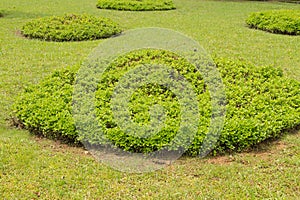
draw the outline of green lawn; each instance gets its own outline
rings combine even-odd
[[[21,26],[30,20],[38,17],[54,15],[61,15],[65,13],[86,13],[110,18],[120,23],[124,30],[143,27],[163,27],[179,31],[195,39],[211,54],[219,56],[245,60],[260,65],[274,65],[282,68],[287,76],[300,81],[300,36],[278,35],[246,28],[245,21],[250,12],[274,9],[300,9],[300,4],[256,2],[181,0],[174,0],[178,10],[151,12],[125,12],[97,9],[95,0],[82,1],[78,0],[31,0],[27,1],[15,0],[0,1],[0,10],[5,10],[6,16],[0,19],[0,153],[0,199],[146,199],[253,199],[257,198],[288,199],[295,199],[300,196],[300,134],[299,130],[287,135],[276,141],[269,144],[264,144],[250,152],[214,158],[201,159],[195,158],[182,158],[174,164],[160,171],[146,174],[127,174],[115,171],[104,165],[97,162],[81,148],[70,147],[45,139],[39,139],[31,135],[26,131],[10,128],[5,119],[9,117],[10,107],[14,100],[26,85],[30,83],[36,83],[56,69],[64,68],[70,65],[82,62],[85,58],[101,41],[74,42],[66,43],[44,42],[36,40],[28,40],[21,37],[19,33]]]

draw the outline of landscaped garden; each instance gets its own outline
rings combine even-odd
[[[1,112],[0,117],[0,196],[6,199],[117,199],[248,199],[263,198],[294,199],[299,196],[300,148],[299,130],[300,120],[300,5],[296,3],[240,1],[201,1],[195,0],[151,1],[122,0],[116,1],[105,0],[71,1],[29,1],[25,3],[19,0],[0,3],[0,66],[1,70],[0,95]],[[197,133],[189,146],[185,147],[186,155],[174,163],[158,171],[142,174],[131,174],[119,172],[95,160],[82,145],[72,114],[72,102],[73,88],[79,68],[94,48],[111,37],[118,37],[123,32],[142,27],[156,27],[172,29],[193,38],[211,55],[222,78],[226,95],[226,115],[223,129],[214,149],[209,156],[203,159],[195,157],[200,151],[210,122],[211,114],[209,91],[203,77],[187,60],[171,52],[151,49],[128,53],[112,62],[99,83],[95,95],[96,114],[105,136],[117,146],[131,152],[152,152],[165,147],[170,143],[179,127],[180,117],[178,98],[166,88],[156,84],[143,86],[134,92],[129,105],[132,118],[136,124],[145,125],[151,120],[147,110],[154,104],[162,104],[167,112],[164,128],[155,136],[138,138],[122,132],[114,120],[110,103],[112,92],[118,81],[127,71],[139,65],[148,63],[170,65],[180,73],[193,85],[201,114]],[[85,140],[93,144],[107,144],[101,137],[93,136]],[[181,141],[175,141],[171,148],[180,149],[185,143]]]

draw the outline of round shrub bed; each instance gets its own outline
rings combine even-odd
[[[145,11],[164,10],[170,10],[175,9],[175,6],[172,0],[98,0],[97,7],[97,8],[102,9],[111,9],[118,10],[137,11]]]
[[[273,33],[285,34],[294,35],[300,35],[300,10],[273,10],[271,11],[266,11],[253,13],[247,18],[246,22],[250,28],[254,28],[264,30]]]
[[[283,77],[282,71],[271,67],[258,67],[242,62],[235,62],[224,59],[215,59],[216,65],[222,76],[227,98],[226,118],[223,130],[214,152],[235,151],[240,151],[268,139],[280,136],[283,130],[295,127],[300,124],[300,95],[299,91],[300,83]],[[144,50],[130,53],[119,58],[112,63],[102,76],[95,94],[96,113],[99,124],[107,137],[117,146],[132,152],[150,152],[160,149],[168,144],[174,138],[180,122],[180,112],[177,97],[169,90],[160,85],[150,84],[143,86],[134,92],[128,105],[132,119],[135,123],[143,125],[149,123],[149,108],[156,103],[163,105],[166,111],[165,127],[158,133],[149,137],[134,137],[123,132],[114,119],[110,103],[113,91],[119,80],[127,71],[145,63],[164,64],[171,66],[188,80],[193,86],[198,98],[199,110],[201,114],[199,121],[197,134],[187,152],[190,155],[197,155],[207,132],[211,116],[210,96],[200,73],[184,59],[178,57],[172,53],[159,50]],[[62,71],[57,71],[37,85],[29,86],[14,105],[14,122],[34,132],[50,138],[63,138],[75,142],[79,142],[78,135],[72,115],[72,93],[78,67],[73,67]],[[96,136],[88,139],[91,144],[105,144],[104,140]],[[179,146],[183,145],[177,140]]]
[[[63,16],[55,16],[37,19],[27,23],[22,27],[21,33],[26,37],[30,38],[34,38],[49,41],[55,41],[59,42],[66,41],[73,41],[94,40],[103,38],[107,38],[116,34],[120,34],[121,30],[117,24],[111,20],[106,18],[97,17],[85,14],[81,15],[75,14],[67,14]]]

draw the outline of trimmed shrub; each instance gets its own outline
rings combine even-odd
[[[76,131],[71,113],[71,105],[73,88],[75,76],[78,67],[75,66],[61,71],[56,71],[50,76],[42,80],[40,84],[28,86],[20,98],[14,106],[14,111],[17,118],[12,120],[23,127],[25,127],[34,133],[49,138],[56,139],[60,139],[72,142],[78,143]]]
[[[145,11],[164,10],[170,10],[175,9],[175,6],[172,0],[98,0],[97,7],[97,8],[104,9],[124,10],[131,11]]]
[[[253,13],[247,18],[246,22],[250,28],[254,28],[264,30],[273,33],[285,34],[294,35],[300,35],[300,10],[272,10],[270,11],[266,11]]]
[[[37,19],[27,23],[22,27],[21,33],[26,37],[30,38],[34,38],[49,41],[55,41],[59,42],[66,41],[74,41],[93,40],[110,37],[121,32],[121,30],[117,24],[110,19],[83,14],[84,15],[72,14],[67,14],[63,16],[55,16]]]
[[[283,130],[295,127],[300,124],[300,83],[296,81],[285,78],[281,70],[270,67],[257,67],[247,63],[222,59],[215,59],[216,65],[222,76],[227,97],[227,107],[226,120],[222,132],[214,152],[235,151],[240,151],[246,148],[251,147],[265,140],[280,136]],[[187,152],[190,155],[196,155],[199,151],[207,132],[210,123],[211,113],[210,97],[200,73],[184,59],[172,53],[159,50],[144,50],[136,52],[132,52],[115,60],[103,74],[95,94],[97,119],[105,134],[115,145],[128,151],[137,152],[151,152],[162,148],[172,141],[178,129],[180,121],[180,111],[177,97],[171,91],[164,87],[156,84],[148,84],[138,89],[132,94],[129,105],[132,121],[143,126],[149,123],[149,108],[156,103],[161,104],[166,112],[165,126],[156,134],[145,138],[129,135],[123,132],[114,119],[110,105],[111,97],[119,79],[129,70],[141,64],[164,64],[171,67],[182,75],[194,86],[194,90],[198,97],[199,110],[201,115],[198,126],[198,132]],[[65,138],[78,142],[78,136],[72,116],[72,94],[75,77],[78,67],[74,67],[66,70],[58,71],[38,84],[28,87],[14,105],[14,115],[16,123],[47,137],[56,138]],[[93,135],[88,139],[91,144],[105,144],[101,137]],[[176,141],[177,148],[182,145],[181,141]]]

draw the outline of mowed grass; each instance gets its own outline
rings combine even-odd
[[[133,199],[245,199],[263,198],[296,199],[299,195],[299,154],[300,149],[299,134],[292,134],[279,141],[263,145],[259,148],[251,152],[201,160],[197,158],[183,158],[160,171],[144,174],[127,174],[115,171],[95,161],[90,155],[86,155],[84,150],[59,144],[45,139],[36,139],[22,131],[9,130],[1,129],[0,141],[1,147],[0,183],[1,181],[0,194],[5,199]]]
[[[250,12],[274,9],[300,9],[300,5],[283,3],[183,0],[174,0],[178,10],[160,12],[127,12],[100,10],[96,8],[96,1],[92,0],[81,1],[77,0],[60,1],[56,0],[30,0],[26,1],[16,0],[0,1],[0,10],[5,10],[6,16],[0,20],[0,199],[167,199],[243,199],[247,198],[252,199],[259,198],[295,199],[300,196],[300,134],[298,130],[288,134],[274,142],[266,143],[247,153],[228,155],[222,157],[201,159],[197,158],[183,158],[172,165],[160,171],[144,174],[127,174],[116,171],[94,160],[83,148],[71,147],[50,140],[37,138],[26,131],[14,129],[9,127],[6,120],[9,116],[10,106],[26,85],[37,82],[56,69],[64,68],[68,66],[82,62],[88,55],[101,41],[59,43],[25,39],[18,34],[21,26],[30,20],[39,17],[72,13],[86,13],[110,18],[121,24],[124,30],[145,27],[160,27],[173,29],[183,33],[195,39],[210,53],[214,55],[245,60],[260,65],[273,65],[282,68],[287,76],[300,81],[300,37],[272,34],[257,30],[248,29],[245,24],[245,20]]]

